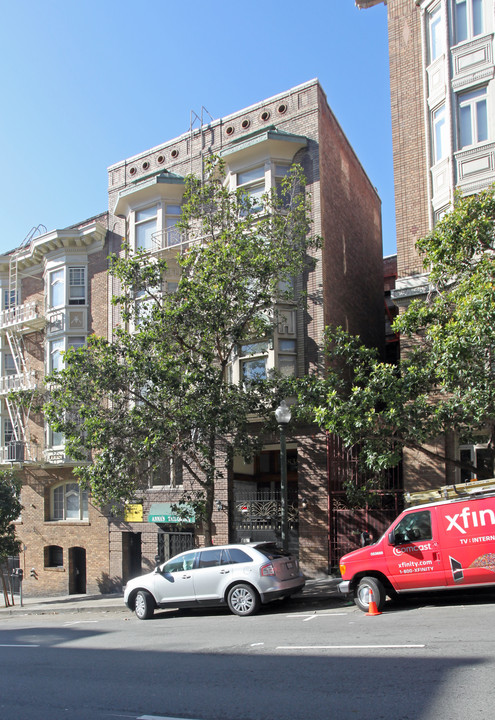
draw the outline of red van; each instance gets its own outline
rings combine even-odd
[[[339,585],[339,591],[346,595],[352,594],[356,605],[363,611],[368,612],[370,588],[378,609],[382,608],[387,594],[391,599],[403,594],[443,589],[466,588],[495,585],[495,492],[491,491],[480,494],[469,494],[453,499],[410,507],[403,512],[376,543],[354,551],[343,556],[340,561],[340,569],[343,580]]]

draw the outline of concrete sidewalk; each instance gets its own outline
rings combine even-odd
[[[19,596],[14,594],[15,606],[5,607],[0,607],[0,617],[7,615],[28,614],[49,614],[119,610],[125,612],[129,612],[123,601],[123,592],[103,595],[74,595],[54,597],[23,597],[23,606],[20,605]],[[307,580],[303,591],[292,597],[292,602],[304,603],[309,605],[326,601],[345,601],[343,597],[339,595],[337,586],[341,579],[330,576]],[[3,594],[0,597],[3,602]]]

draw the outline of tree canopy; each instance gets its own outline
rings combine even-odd
[[[239,344],[249,339],[270,338],[279,319],[276,303],[288,299],[288,291],[281,289],[308,267],[308,252],[320,242],[310,236],[310,208],[301,167],[293,166],[278,189],[253,199],[243,190],[228,190],[223,163],[214,157],[207,162],[205,182],[191,175],[186,180],[180,230],[183,251],[172,258],[124,247],[122,253],[111,258],[110,272],[119,280],[122,291],[112,300],[119,309],[122,323],[111,340],[91,335],[84,347],[66,352],[64,369],[49,376],[42,407],[52,428],[65,434],[66,452],[77,460],[91,459],[74,470],[90,486],[93,497],[100,503],[130,501],[168,462],[178,460],[195,482],[183,495],[205,521],[206,542],[210,540],[215,481],[226,472],[225,462],[219,464],[217,449],[250,455],[256,440],[248,421],[253,414],[262,418],[278,399],[256,382],[228,382],[228,368],[236,360]],[[164,291],[173,265],[179,272],[173,293]]]
[[[418,242],[429,284],[427,295],[413,301],[395,321],[394,330],[401,334],[402,355],[399,366],[384,364],[375,350],[364,347],[358,338],[350,336],[339,328],[328,328],[326,335],[328,370],[326,378],[308,377],[298,382],[297,389],[302,412],[330,432],[338,434],[348,447],[359,447],[359,455],[364,467],[377,472],[398,464],[403,448],[410,448],[433,458],[478,473],[483,470],[464,460],[438,452],[431,444],[442,433],[454,432],[460,444],[486,443],[492,471],[495,452],[495,189],[491,188],[475,196],[457,197],[453,211],[444,216],[429,235]]]

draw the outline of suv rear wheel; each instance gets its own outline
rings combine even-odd
[[[259,596],[255,589],[249,585],[244,583],[240,583],[235,585],[229,590],[227,600],[229,608],[234,614],[241,616],[248,616],[257,612],[261,604]]]

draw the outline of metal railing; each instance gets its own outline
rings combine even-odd
[[[16,327],[25,325],[29,326],[44,319],[44,315],[40,310],[37,302],[31,301],[7,309],[0,312],[0,330],[10,327]]]
[[[34,389],[37,384],[36,376],[34,370],[26,373],[1,376],[0,379],[0,395],[5,395],[11,392]]]
[[[11,441],[0,447],[0,464],[16,463],[35,462],[39,461],[39,447],[30,443],[27,443],[23,441]]]

